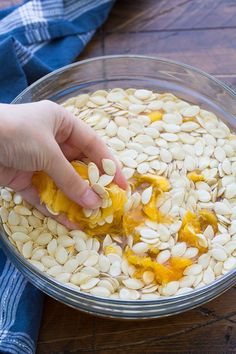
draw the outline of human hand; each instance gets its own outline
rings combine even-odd
[[[73,115],[64,108],[50,101],[41,101],[41,102],[17,105],[0,104],[0,185],[11,188],[20,194],[27,201],[45,214],[48,214],[45,207],[41,204],[36,190],[31,184],[32,175],[36,171],[42,170],[52,177],[58,187],[72,200],[86,208],[93,209],[99,207],[101,203],[100,198],[75,171],[69,162],[72,160],[87,157],[97,165],[102,171],[101,161],[104,157],[114,160],[117,165],[117,172],[115,178],[115,182],[122,188],[126,188],[127,184],[119,166],[105,144],[92,129],[79,119],[75,119]],[[60,216],[56,220],[65,223],[65,219]],[[66,226],[70,226],[68,222]]]

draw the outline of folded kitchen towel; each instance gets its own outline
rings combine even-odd
[[[73,62],[91,38],[97,29],[105,20],[115,0],[25,0],[21,5],[8,8],[0,11],[0,102],[10,103],[18,94],[30,84],[44,75],[60,67]],[[6,257],[0,247],[0,353],[29,354],[34,353],[37,339],[43,302],[43,294],[29,283],[14,267]]]

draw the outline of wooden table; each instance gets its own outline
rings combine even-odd
[[[85,58],[102,55],[128,53],[153,55],[180,61],[197,67],[236,87],[236,0],[118,0],[112,11],[108,21],[90,43],[80,58]],[[46,297],[44,310],[38,344],[37,354],[64,354],[95,353],[99,354],[132,353],[211,353],[215,354],[228,353],[236,353],[236,287],[233,288],[217,299],[199,308],[174,317],[157,320],[130,322],[103,319],[83,314]],[[1,6],[18,2],[5,0],[1,2]]]

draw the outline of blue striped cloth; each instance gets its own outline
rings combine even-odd
[[[30,84],[44,75],[64,65],[71,63],[79,54],[98,28],[105,20],[115,0],[26,0],[20,5],[0,11],[0,102],[10,102],[24,89]],[[0,248],[0,353],[30,354],[35,352],[43,302],[43,294],[29,283],[25,279],[11,264]]]

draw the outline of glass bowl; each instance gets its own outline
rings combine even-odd
[[[108,89],[116,87],[126,88],[130,87],[151,89],[162,92],[170,92],[192,103],[200,105],[204,108],[212,111],[228,125],[232,130],[236,131],[236,94],[228,86],[207,74],[187,65],[153,57],[127,55],[123,56],[114,56],[100,57],[79,62],[62,68],[42,78],[22,92],[12,103],[24,103],[48,99],[60,103],[73,96],[83,93],[91,92],[100,89]],[[162,317],[172,315],[191,309],[217,297],[232,286],[236,281],[236,268],[205,287],[199,288],[188,293],[175,296],[143,301],[139,300],[130,301],[102,298],[74,290],[60,283],[34,267],[22,256],[18,252],[9,241],[4,230],[0,224],[0,242],[1,246],[11,261],[25,276],[30,282],[47,294],[65,304],[89,313],[107,317],[125,319],[145,319]]]

